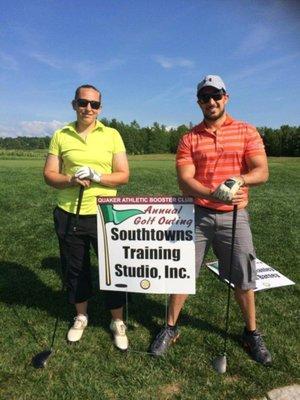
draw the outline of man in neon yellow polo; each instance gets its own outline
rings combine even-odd
[[[92,295],[92,287],[90,267],[90,247],[92,246],[97,255],[97,247],[96,196],[116,196],[116,186],[129,182],[129,170],[125,148],[119,132],[114,129],[105,126],[96,119],[101,111],[101,92],[92,85],[81,85],[76,91],[72,106],[78,117],[75,121],[56,131],[53,135],[44,169],[44,177],[47,184],[58,189],[58,204],[54,211],[54,223],[59,242],[62,269],[66,272],[66,283],[68,290],[69,302],[75,305],[76,315],[73,325],[68,333],[68,342],[74,342],[79,341],[88,322],[87,308],[89,299]],[[128,340],[126,334],[126,327],[123,321],[123,308],[126,298],[124,292],[116,292],[109,291],[104,292],[106,308],[111,310],[112,319],[110,327],[114,336],[114,343],[120,350],[126,350],[128,346]],[[85,188],[79,214],[79,220],[76,235],[73,230],[80,186]]]

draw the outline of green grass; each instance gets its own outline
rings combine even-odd
[[[40,151],[39,157],[10,156],[9,160],[0,159],[1,216],[0,231],[0,311],[1,315],[0,400],[49,399],[53,400],[102,399],[106,400],[119,399],[202,399],[207,400],[228,399],[233,400],[261,398],[269,389],[295,383],[299,377],[299,289],[298,285],[257,293],[258,324],[266,335],[265,340],[274,358],[273,367],[265,368],[253,362],[237,343],[242,324],[238,308],[232,303],[228,349],[228,371],[224,376],[216,375],[211,366],[211,361],[221,351],[227,288],[205,269],[197,284],[197,294],[189,298],[180,319],[182,337],[164,359],[153,359],[145,353],[160,324],[164,322],[164,296],[135,294],[129,308],[129,338],[133,351],[123,355],[113,347],[108,328],[110,318],[102,305],[102,297],[97,288],[97,272],[95,256],[93,273],[96,294],[90,304],[90,324],[79,344],[71,347],[66,344],[65,335],[73,315],[73,308],[66,303],[66,297],[61,295],[60,272],[57,243],[52,224],[52,210],[55,204],[55,190],[45,185],[42,178],[43,155]],[[299,158],[271,158],[270,163],[271,178],[266,185],[251,190],[250,212],[255,245],[258,258],[273,266],[294,281],[299,282],[299,261],[297,254],[299,247]],[[130,184],[120,189],[119,195],[144,195],[179,194],[177,186],[172,155],[130,156],[131,174]],[[60,317],[55,346],[55,354],[45,370],[35,370],[29,365],[33,355],[49,346],[56,315]],[[209,259],[215,258],[210,252]]]
[[[0,149],[0,159],[3,160],[15,159],[16,158],[20,159],[41,158],[45,158],[47,154],[47,150],[42,149],[36,150],[25,150],[19,149],[21,150],[12,150]]]

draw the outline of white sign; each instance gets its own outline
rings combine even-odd
[[[194,232],[194,208],[192,198],[186,197],[97,197],[98,208],[97,221],[98,236],[99,276],[100,289],[134,292],[161,293],[195,293],[195,255]]]
[[[295,284],[295,283],[273,268],[269,266],[260,260],[255,258],[257,278],[256,276],[256,287],[254,290],[255,292],[258,291]],[[216,262],[212,262],[205,264],[209,269],[217,275],[219,275],[218,261],[214,261]],[[226,278],[224,281],[228,284],[229,281]],[[234,284],[231,283],[231,285],[234,289]]]

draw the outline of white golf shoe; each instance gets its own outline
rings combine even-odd
[[[110,328],[114,337],[114,343],[117,348],[125,352],[128,348],[128,339],[126,335],[126,326],[122,320],[118,319],[111,321]]]
[[[69,342],[76,342],[80,340],[82,336],[83,332],[86,327],[88,323],[88,319],[87,315],[79,314],[74,319],[74,323],[73,325],[68,332],[67,338]]]

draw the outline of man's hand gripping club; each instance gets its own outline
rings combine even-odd
[[[245,183],[243,177],[231,177],[219,185],[217,188],[211,195],[214,199],[224,202],[231,202],[239,190]]]

